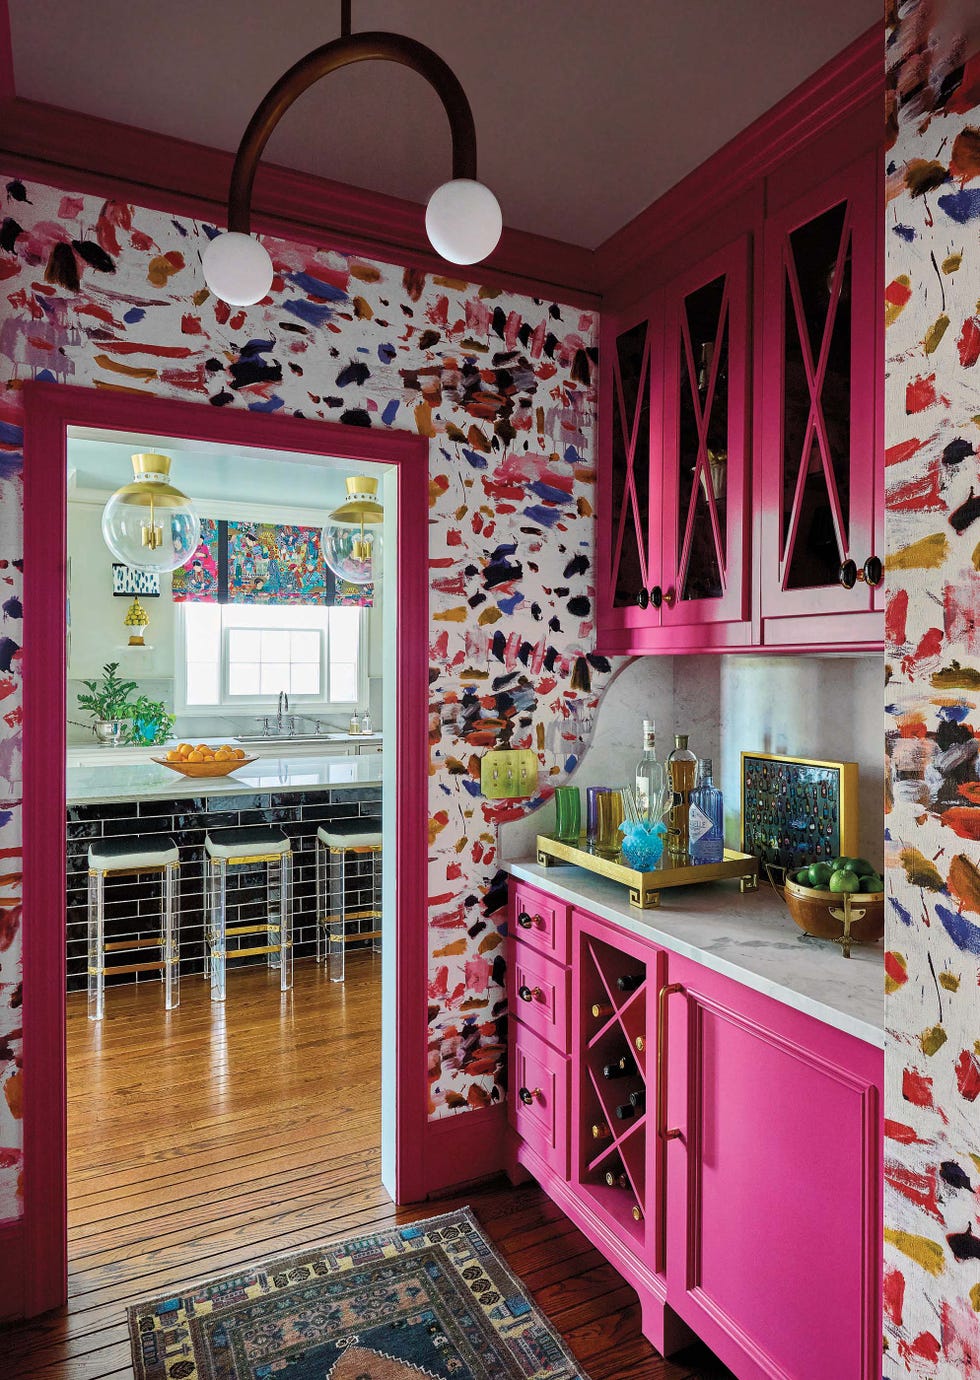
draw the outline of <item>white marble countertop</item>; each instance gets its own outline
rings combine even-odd
[[[780,896],[762,882],[758,891],[740,894],[737,882],[724,882],[664,890],[659,908],[642,910],[630,906],[623,886],[575,866],[543,867],[533,862],[514,861],[502,865],[513,875],[570,904],[577,904],[606,920],[880,1048],[884,1048],[884,977],[882,944],[852,947],[850,960],[844,959],[838,945],[804,936],[795,926]]]
[[[100,761],[82,766],[69,766],[67,770],[67,803],[71,805],[133,801],[156,798],[167,799],[238,794],[303,791],[331,791],[381,785],[382,755],[340,757],[323,755],[264,757],[223,777],[209,778],[186,777],[164,766],[151,762]]]

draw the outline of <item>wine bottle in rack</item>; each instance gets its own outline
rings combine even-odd
[[[592,1125],[591,1130],[592,1136],[595,1141],[602,1141],[612,1138],[612,1131],[606,1122],[599,1122]]]
[[[633,1219],[637,1222],[641,1222],[643,1219],[643,1213],[638,1204],[635,1204],[632,1209],[632,1213]]]
[[[632,1102],[628,1102],[615,1107],[615,1117],[620,1120],[628,1120],[638,1116],[639,1110]]]
[[[645,1088],[632,1091],[629,1095],[629,1102],[638,1114],[645,1112],[645,1104],[646,1090]]]
[[[608,1169],[605,1174],[605,1181],[608,1186],[626,1189],[630,1187],[630,1181],[621,1167]]]
[[[625,993],[631,993],[638,989],[645,980],[645,973],[638,973],[634,974],[626,974],[616,979],[616,986],[619,991]]]
[[[611,1063],[603,1064],[602,1073],[606,1079],[611,1080],[635,1076],[638,1071],[636,1063],[631,1054],[627,1053],[619,1059]]]
[[[594,1018],[606,1018],[612,1015],[614,1011],[614,1007],[609,1003],[594,1003],[591,1008],[592,1014]]]

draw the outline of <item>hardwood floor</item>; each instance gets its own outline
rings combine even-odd
[[[436,1213],[468,1201],[490,1237],[594,1380],[723,1380],[729,1373],[699,1347],[671,1363],[658,1356],[640,1334],[637,1297],[535,1185],[515,1190],[503,1183],[435,1203],[396,1209],[379,1179],[379,1043],[380,961],[370,954],[349,955],[348,982],[331,985],[313,963],[297,964],[295,991],[282,999],[265,968],[230,974],[226,1005],[211,1004],[203,979],[185,980],[179,1009],[165,1013],[160,988],[142,985],[109,991],[102,1025],[88,1023],[83,995],[68,1001],[69,1133],[69,1306],[3,1333],[0,1342],[4,1380],[97,1380],[133,1376],[124,1307],[130,1302],[231,1270],[246,1261]]]

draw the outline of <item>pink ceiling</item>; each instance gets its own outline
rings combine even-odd
[[[477,124],[481,176],[499,194],[507,224],[593,248],[881,17],[882,0],[822,0],[818,5],[776,0],[469,0],[353,0],[354,29],[385,28],[414,36],[438,51],[455,70],[469,96]],[[160,5],[124,0],[9,0],[17,95],[233,150],[259,98],[290,64],[339,33],[339,4],[329,0],[172,0]],[[272,139],[266,157],[281,164],[421,202],[449,173],[449,137],[439,100],[420,78],[404,69],[370,62],[333,75],[296,104]]]

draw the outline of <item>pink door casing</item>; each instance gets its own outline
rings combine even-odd
[[[756,502],[760,510],[761,608],[765,642],[799,641],[796,627],[783,639],[775,619],[826,614],[861,615],[876,607],[875,592],[863,583],[846,590],[836,577],[840,563],[850,557],[860,569],[869,556],[880,555],[882,464],[878,421],[880,308],[877,273],[880,214],[878,155],[868,153],[768,216],[765,224],[762,340],[760,344],[762,398]],[[863,619],[853,625],[860,641],[867,624]]]
[[[668,988],[661,989],[667,1040],[667,1074],[659,1132],[667,1151],[667,1298],[673,1308],[743,1380],[828,1380],[878,1380],[881,1374],[881,1175],[883,1054],[869,1045],[671,953]]]

